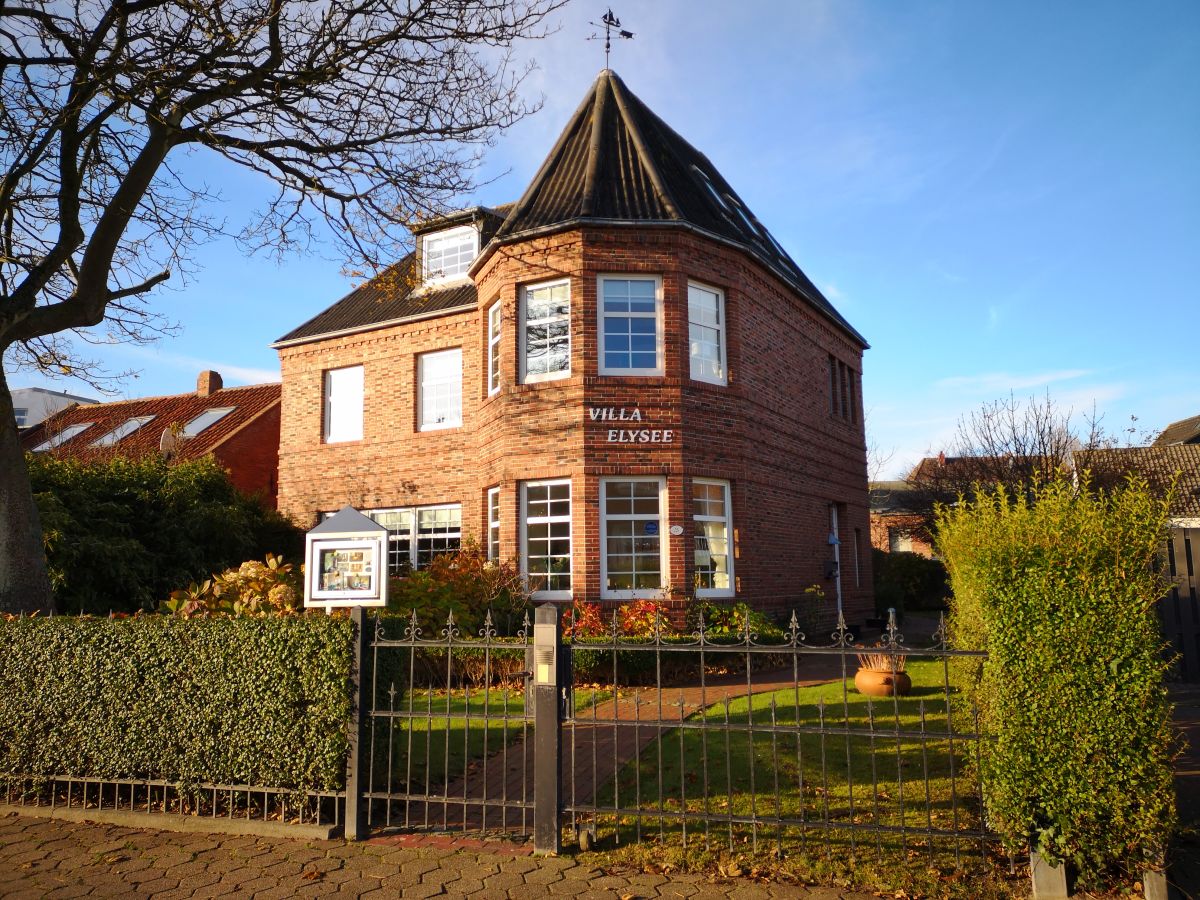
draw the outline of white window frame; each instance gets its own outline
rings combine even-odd
[[[731,486],[729,481],[721,479],[703,478],[692,478],[693,487],[700,484],[722,487],[724,494],[724,503],[725,515],[720,517],[696,514],[694,506],[694,495],[691,513],[694,531],[696,522],[715,521],[723,522],[725,528],[728,559],[728,570],[729,588],[695,588],[695,595],[699,597],[734,597],[736,592],[734,539]],[[696,537],[693,533],[693,544]]]
[[[21,428],[25,427],[29,417],[29,408],[16,408],[15,406],[14,411],[17,427]]]
[[[399,514],[405,517],[407,522],[409,571],[417,571],[418,566],[420,535],[420,513],[424,511],[451,509],[459,511],[459,520],[458,537],[460,550],[462,545],[462,505],[458,503],[443,503],[425,506],[399,507],[386,507],[366,510],[362,512],[376,522],[375,516],[382,514]],[[393,535],[390,528],[383,542],[384,550],[384,565],[392,578],[391,569]],[[333,514],[327,513],[322,518],[327,518]]]
[[[422,281],[424,285],[438,285],[466,279],[471,263],[479,254],[479,231],[472,225],[466,225],[422,235],[421,257]],[[471,261],[464,270],[448,274],[440,270],[431,273],[429,266],[429,244],[434,241],[445,241],[450,242],[469,234],[471,238],[472,248]]]
[[[720,288],[697,281],[688,281],[688,313],[689,373],[692,380],[723,386],[728,385],[728,359],[726,347],[726,335],[727,329],[725,292]],[[696,373],[694,366],[695,358],[692,353],[691,328],[693,324],[691,314],[690,292],[693,287],[698,290],[717,295],[717,313],[718,323],[715,328],[719,335],[718,340],[721,373],[719,378]],[[715,326],[705,323],[695,323],[700,327],[712,329]]]
[[[571,479],[548,479],[523,482],[521,486],[521,513],[520,518],[521,532],[520,536],[521,546],[520,554],[521,570],[527,586],[530,578],[528,567],[528,524],[548,524],[566,521],[571,531],[568,537],[570,544],[569,559],[571,567],[569,572],[573,589],[563,590],[534,590],[530,595],[533,599],[544,600],[572,600],[576,576],[574,569],[574,527],[573,523],[574,503],[574,492]],[[533,487],[545,487],[565,484],[568,488],[569,511],[566,517],[558,516],[537,517],[531,520],[528,514],[528,488]]]
[[[494,395],[500,391],[500,347],[502,335],[502,320],[501,303],[498,299],[488,310],[488,396]]]
[[[606,273],[598,276],[596,301],[597,319],[598,374],[614,376],[663,376],[665,369],[664,311],[663,282],[662,276],[640,273]],[[656,366],[652,368],[608,368],[605,363],[605,337],[604,284],[610,280],[632,280],[653,281],[655,285],[655,310],[653,314],[637,313],[613,314],[622,318],[653,318],[656,324]]]
[[[600,518],[600,579],[602,599],[629,600],[659,598],[670,580],[668,528],[666,524],[667,508],[667,492],[666,479],[659,477],[616,476],[600,480],[599,512]],[[607,587],[608,577],[608,550],[607,545],[609,516],[606,511],[608,484],[620,482],[650,482],[658,484],[659,510],[660,586],[652,589],[611,590]],[[619,516],[618,520],[624,521],[629,517]]]
[[[323,391],[324,397],[322,431],[324,443],[331,444],[363,440],[363,412],[365,404],[365,375],[364,366],[357,365],[327,369],[323,373]],[[353,399],[357,397],[357,427],[334,431],[336,403],[349,403],[353,409]],[[351,391],[348,384],[341,385],[347,393],[340,401],[334,387],[337,373],[347,373],[358,371],[357,391]]]
[[[461,427],[463,420],[462,409],[463,405],[462,388],[462,348],[458,347],[422,353],[417,356],[418,407],[418,430],[423,432],[442,430]],[[427,390],[431,387],[446,384],[454,385],[454,381],[427,381],[425,372],[428,362],[434,358],[448,358],[453,357],[457,359],[457,389],[452,391],[451,396],[457,396],[457,409],[451,409],[449,414],[443,419],[438,421],[430,421],[427,416],[426,401]]]
[[[500,487],[489,488],[486,495],[486,507],[488,527],[487,538],[487,557],[489,561],[495,562],[499,560],[500,530]]]
[[[92,426],[93,422],[71,424],[57,432],[38,445],[34,447],[32,452],[41,452],[56,448],[82,433]]]
[[[557,279],[555,280],[522,286],[520,293],[519,314],[520,370],[519,374],[521,383],[532,383],[570,378],[572,372],[571,357],[572,350],[571,327],[571,288],[569,279]],[[552,288],[559,285],[565,285],[567,289],[567,369],[559,371],[529,374],[528,369],[527,341],[528,335],[528,291],[544,288]]]
[[[127,437],[133,434],[155,419],[156,415],[148,415],[131,417],[92,442],[90,446],[95,447],[101,447],[114,446]]]

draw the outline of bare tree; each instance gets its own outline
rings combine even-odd
[[[0,350],[11,363],[86,375],[93,372],[70,338],[148,341],[168,325],[146,302],[150,291],[193,258],[197,244],[223,230],[206,188],[188,183],[174,161],[189,151],[210,152],[273,182],[273,200],[237,234],[249,247],[283,252],[304,246],[325,223],[352,264],[374,267],[398,257],[404,239],[398,226],[429,215],[469,187],[482,144],[534,109],[520,98],[526,68],[512,65],[513,42],[543,34],[546,15],[565,0],[356,0],[344,3],[301,0],[5,0],[0,11]],[[49,608],[51,602],[36,516],[5,378],[0,376],[0,612]]]

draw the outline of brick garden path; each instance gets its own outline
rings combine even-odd
[[[187,898],[280,898],[303,897],[422,898],[437,896],[495,898],[570,896],[583,900],[622,900],[626,898],[687,897],[705,900],[783,897],[805,900],[870,900],[870,894],[691,875],[664,875],[607,870],[567,857],[539,858],[513,852],[513,845],[428,838],[405,840],[382,838],[363,843],[178,833],[12,816],[0,817],[0,898],[118,897],[133,900],[183,900]]]

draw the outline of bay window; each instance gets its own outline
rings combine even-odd
[[[661,537],[663,512],[665,505],[665,480],[657,478],[607,479],[601,481],[601,570],[602,596],[608,599],[655,598],[666,582],[665,543]]]
[[[689,353],[691,378],[720,385],[727,384],[724,296],[721,291],[689,282],[688,289]]]
[[[599,373],[611,375],[663,375],[663,355],[662,281],[656,277],[600,276],[599,281]]]
[[[571,484],[569,480],[526,482],[522,487],[522,520],[523,534],[522,567],[534,597],[538,599],[571,599],[572,589]]]
[[[570,284],[566,280],[523,288],[521,295],[521,380],[526,383],[568,377],[570,373]]]
[[[694,588],[697,596],[733,596],[733,557],[731,543],[732,530],[729,482],[709,479],[692,479],[692,494],[694,545]]]

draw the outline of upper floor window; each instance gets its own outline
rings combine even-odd
[[[601,276],[599,280],[599,373],[614,375],[663,375],[662,281],[656,277]]]
[[[227,407],[225,408],[213,408],[206,410],[186,424],[182,431],[182,437],[192,437],[200,433],[223,418],[230,413],[234,411],[235,407]]]
[[[324,390],[325,394],[323,434],[326,443],[332,443],[361,440],[363,435],[364,366],[354,366],[345,368],[326,370],[324,374]]]
[[[858,404],[858,373],[836,357],[830,353],[829,357],[830,409],[831,415],[853,424],[858,422],[857,408]]]
[[[14,410],[17,427],[22,428],[26,426],[28,419],[28,408],[15,408]]]
[[[89,428],[94,423],[90,422],[86,422],[68,426],[33,448],[33,452],[40,452],[58,447]]]
[[[473,227],[468,225],[422,236],[422,275],[424,283],[429,284],[453,280],[465,276],[478,253],[479,232]]]
[[[93,442],[91,446],[97,447],[114,445],[154,419],[154,415],[131,417],[114,429]]]
[[[500,386],[500,356],[501,326],[501,305],[498,300],[489,310],[488,315],[488,395],[498,393]]]
[[[529,382],[568,377],[570,373],[570,286],[567,280],[523,288],[521,300],[522,382]]]
[[[419,404],[419,430],[432,430],[459,427],[462,423],[462,348],[455,349],[422,354],[418,358]]]
[[[727,384],[724,295],[721,291],[696,284],[690,282],[688,289],[689,347],[691,379],[722,385]]]

